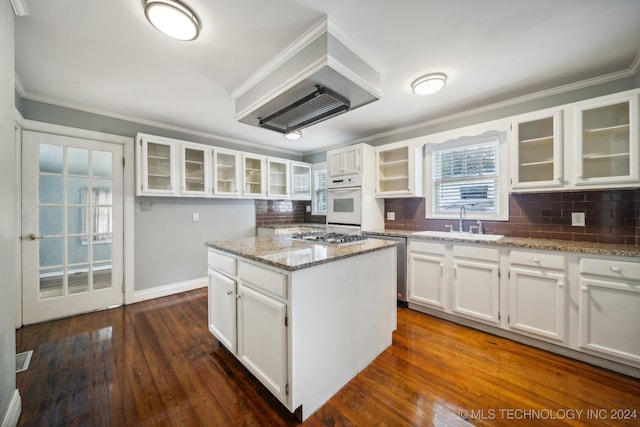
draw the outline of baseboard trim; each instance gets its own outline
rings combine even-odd
[[[133,295],[133,303],[135,303],[162,297],[171,295],[191,290],[202,288],[208,286],[208,277],[196,279],[187,281],[164,285],[148,289],[138,290],[134,290]]]
[[[18,388],[16,389],[13,394],[12,398],[6,413],[3,418],[2,427],[16,427],[21,413],[21,399]]]

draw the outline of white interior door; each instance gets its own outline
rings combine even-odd
[[[22,143],[22,281],[23,324],[29,324],[64,317],[122,304],[123,300],[123,145],[42,133],[24,131]]]

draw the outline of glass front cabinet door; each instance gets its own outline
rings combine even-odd
[[[181,193],[185,195],[200,196],[206,196],[210,194],[210,150],[201,145],[183,144],[181,146]]]
[[[259,156],[244,154],[242,162],[243,164],[243,183],[242,194],[246,197],[263,197],[266,195],[265,180],[265,170],[266,158],[262,156]]]
[[[309,200],[311,199],[311,167],[307,164],[295,162],[291,162],[290,166],[291,176],[291,198]]]
[[[214,163],[214,187],[213,191],[214,195],[225,196],[238,196],[240,193],[240,153],[236,151],[219,149],[214,149],[213,153]]]
[[[576,185],[632,183],[638,180],[638,93],[621,96],[612,96],[600,98],[596,101],[580,103],[576,106],[577,168]]]
[[[562,160],[562,110],[557,109],[553,110],[546,110],[520,116],[515,119],[512,127],[515,142],[514,146],[514,164],[511,184],[513,191],[541,189],[552,187],[559,187],[563,185]]]
[[[270,158],[267,160],[268,166],[268,184],[267,193],[269,197],[284,198],[288,197],[290,192],[289,169],[289,162],[277,159]]]
[[[138,195],[174,195],[177,193],[176,164],[176,143],[168,139],[143,135],[139,135],[136,142],[136,150],[138,165],[137,169],[138,177],[136,186]]]

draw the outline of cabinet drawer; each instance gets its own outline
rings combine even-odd
[[[238,276],[241,282],[251,285],[255,289],[261,289],[271,294],[282,298],[286,298],[286,292],[287,276],[284,274],[258,266],[254,264],[243,261],[238,262]]]
[[[210,249],[208,252],[208,265],[212,268],[225,273],[231,276],[236,276],[236,266],[237,260],[235,257],[218,252]]]
[[[415,240],[409,239],[409,251],[414,252],[420,252],[436,254],[443,256],[445,255],[445,243],[439,243],[429,242],[421,240]]]
[[[490,261],[499,262],[499,249],[495,248],[486,247],[480,246],[470,246],[454,244],[453,249],[453,256],[456,258],[466,258],[485,261]]]
[[[515,250],[514,250],[510,252],[510,264],[516,264],[526,266],[562,270],[566,270],[565,255],[554,253],[545,253]]]
[[[619,279],[640,281],[640,262],[623,261],[615,259],[580,258],[580,273],[605,277],[609,277]]]

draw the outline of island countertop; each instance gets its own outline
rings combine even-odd
[[[292,239],[290,234],[272,237],[252,237],[226,241],[212,241],[204,243],[208,247],[250,259],[285,270],[294,271],[347,258],[396,246],[396,242],[371,238],[354,243],[340,245],[309,242]]]

